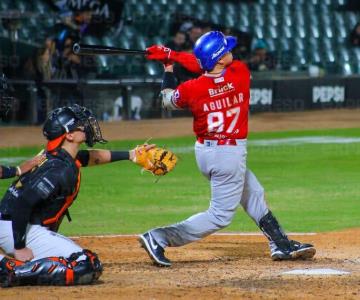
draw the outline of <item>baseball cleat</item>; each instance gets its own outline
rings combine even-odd
[[[292,251],[290,253],[293,259],[309,259],[313,258],[316,252],[316,251],[315,247],[311,244],[305,243],[304,244],[293,240],[290,241]]]
[[[271,250],[271,258],[273,261],[290,260],[291,258],[291,256],[288,252],[280,250],[280,249],[276,247],[274,250]]]
[[[271,256],[272,260],[277,261],[286,260],[290,260],[303,259],[301,260],[309,259],[313,258],[316,252],[316,250],[313,245],[309,244],[303,244],[299,242],[292,240],[290,242],[290,249],[285,250],[281,249],[274,244],[276,243],[270,243]]]
[[[167,267],[171,266],[171,261],[166,258],[164,254],[164,250],[152,237],[150,232],[148,232],[144,234],[139,236],[139,241],[141,245],[147,252],[149,256],[155,264],[159,266],[163,266]]]

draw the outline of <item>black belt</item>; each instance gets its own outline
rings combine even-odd
[[[6,214],[1,214],[0,212],[0,220],[5,221],[11,221],[12,220],[11,216]]]

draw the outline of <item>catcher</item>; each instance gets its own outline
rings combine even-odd
[[[84,107],[76,105],[69,107],[64,107],[56,109],[50,113],[43,127],[43,134],[47,138],[46,157],[45,161],[36,167],[30,172],[20,176],[8,189],[0,204],[0,247],[8,256],[0,256],[0,282],[3,287],[22,285],[66,285],[89,284],[98,279],[102,273],[103,267],[97,255],[89,250],[83,249],[71,240],[56,233],[65,215],[70,220],[69,208],[75,200],[79,192],[81,180],[80,168],[124,160],[132,160],[157,175],[164,175],[174,167],[174,163],[168,166],[165,157],[172,157],[172,163],[176,160],[171,152],[162,150],[152,145],[141,145],[129,151],[87,150],[79,150],[80,145],[85,142],[87,146],[91,147],[97,143],[105,143],[98,123],[91,111]]]

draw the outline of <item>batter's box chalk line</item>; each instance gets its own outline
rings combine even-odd
[[[317,268],[315,269],[297,269],[289,271],[283,272],[280,274],[285,275],[305,275],[309,276],[328,275],[347,275],[351,273],[348,271],[341,270],[328,268]]]

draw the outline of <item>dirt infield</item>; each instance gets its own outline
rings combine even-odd
[[[136,237],[90,238],[81,238],[76,240],[83,246],[92,249],[98,253],[104,264],[104,272],[100,282],[92,286],[72,287],[23,287],[7,289],[0,289],[0,300],[15,299],[39,300],[64,299],[210,299],[360,299],[360,230],[349,230],[344,232],[319,234],[312,236],[293,236],[297,239],[314,243],[318,250],[316,257],[311,261],[272,262],[269,257],[267,244],[263,236],[211,236],[200,242],[191,244],[181,248],[170,248],[167,252],[169,258],[173,260],[173,266],[169,268],[158,268],[152,264],[144,251],[139,247]],[[282,275],[282,272],[297,269],[314,269],[316,268],[330,268],[352,272],[348,275],[324,275],[312,276]]]
[[[158,268],[153,266],[146,254],[139,246],[135,237],[78,238],[77,243],[98,253],[104,265],[104,272],[99,283],[91,286],[73,287],[23,287],[7,289],[0,289],[0,300],[15,299],[39,300],[66,299],[233,299],[360,299],[360,228],[346,231],[326,233],[309,236],[293,237],[298,240],[314,243],[318,251],[314,259],[309,261],[274,262],[270,260],[266,239],[261,236],[210,236],[202,241],[180,248],[172,248],[167,251],[167,256],[175,262],[171,268]],[[250,131],[268,131],[325,128],[341,128],[360,127],[359,110],[344,110],[317,111],[296,113],[265,113],[252,116],[250,124]],[[192,135],[191,118],[181,119],[149,120],[137,122],[119,122],[102,124],[104,134],[109,140],[154,138]],[[40,127],[1,127],[0,132],[0,147],[15,147],[44,144]],[[311,276],[283,275],[282,272],[297,269],[314,269],[317,268],[331,268],[350,272],[350,274],[333,276],[325,275]]]
[[[304,129],[349,128],[360,127],[360,109],[332,109],[334,110],[284,113],[262,113],[256,114],[250,117],[250,132],[269,131],[294,130]],[[192,135],[192,118],[175,118],[171,119],[132,121],[126,121],[105,123],[101,124],[104,136],[109,140],[141,139],[145,140],[150,137],[155,138],[159,138]],[[0,147],[15,147],[41,145],[45,143],[40,127],[0,127]]]

